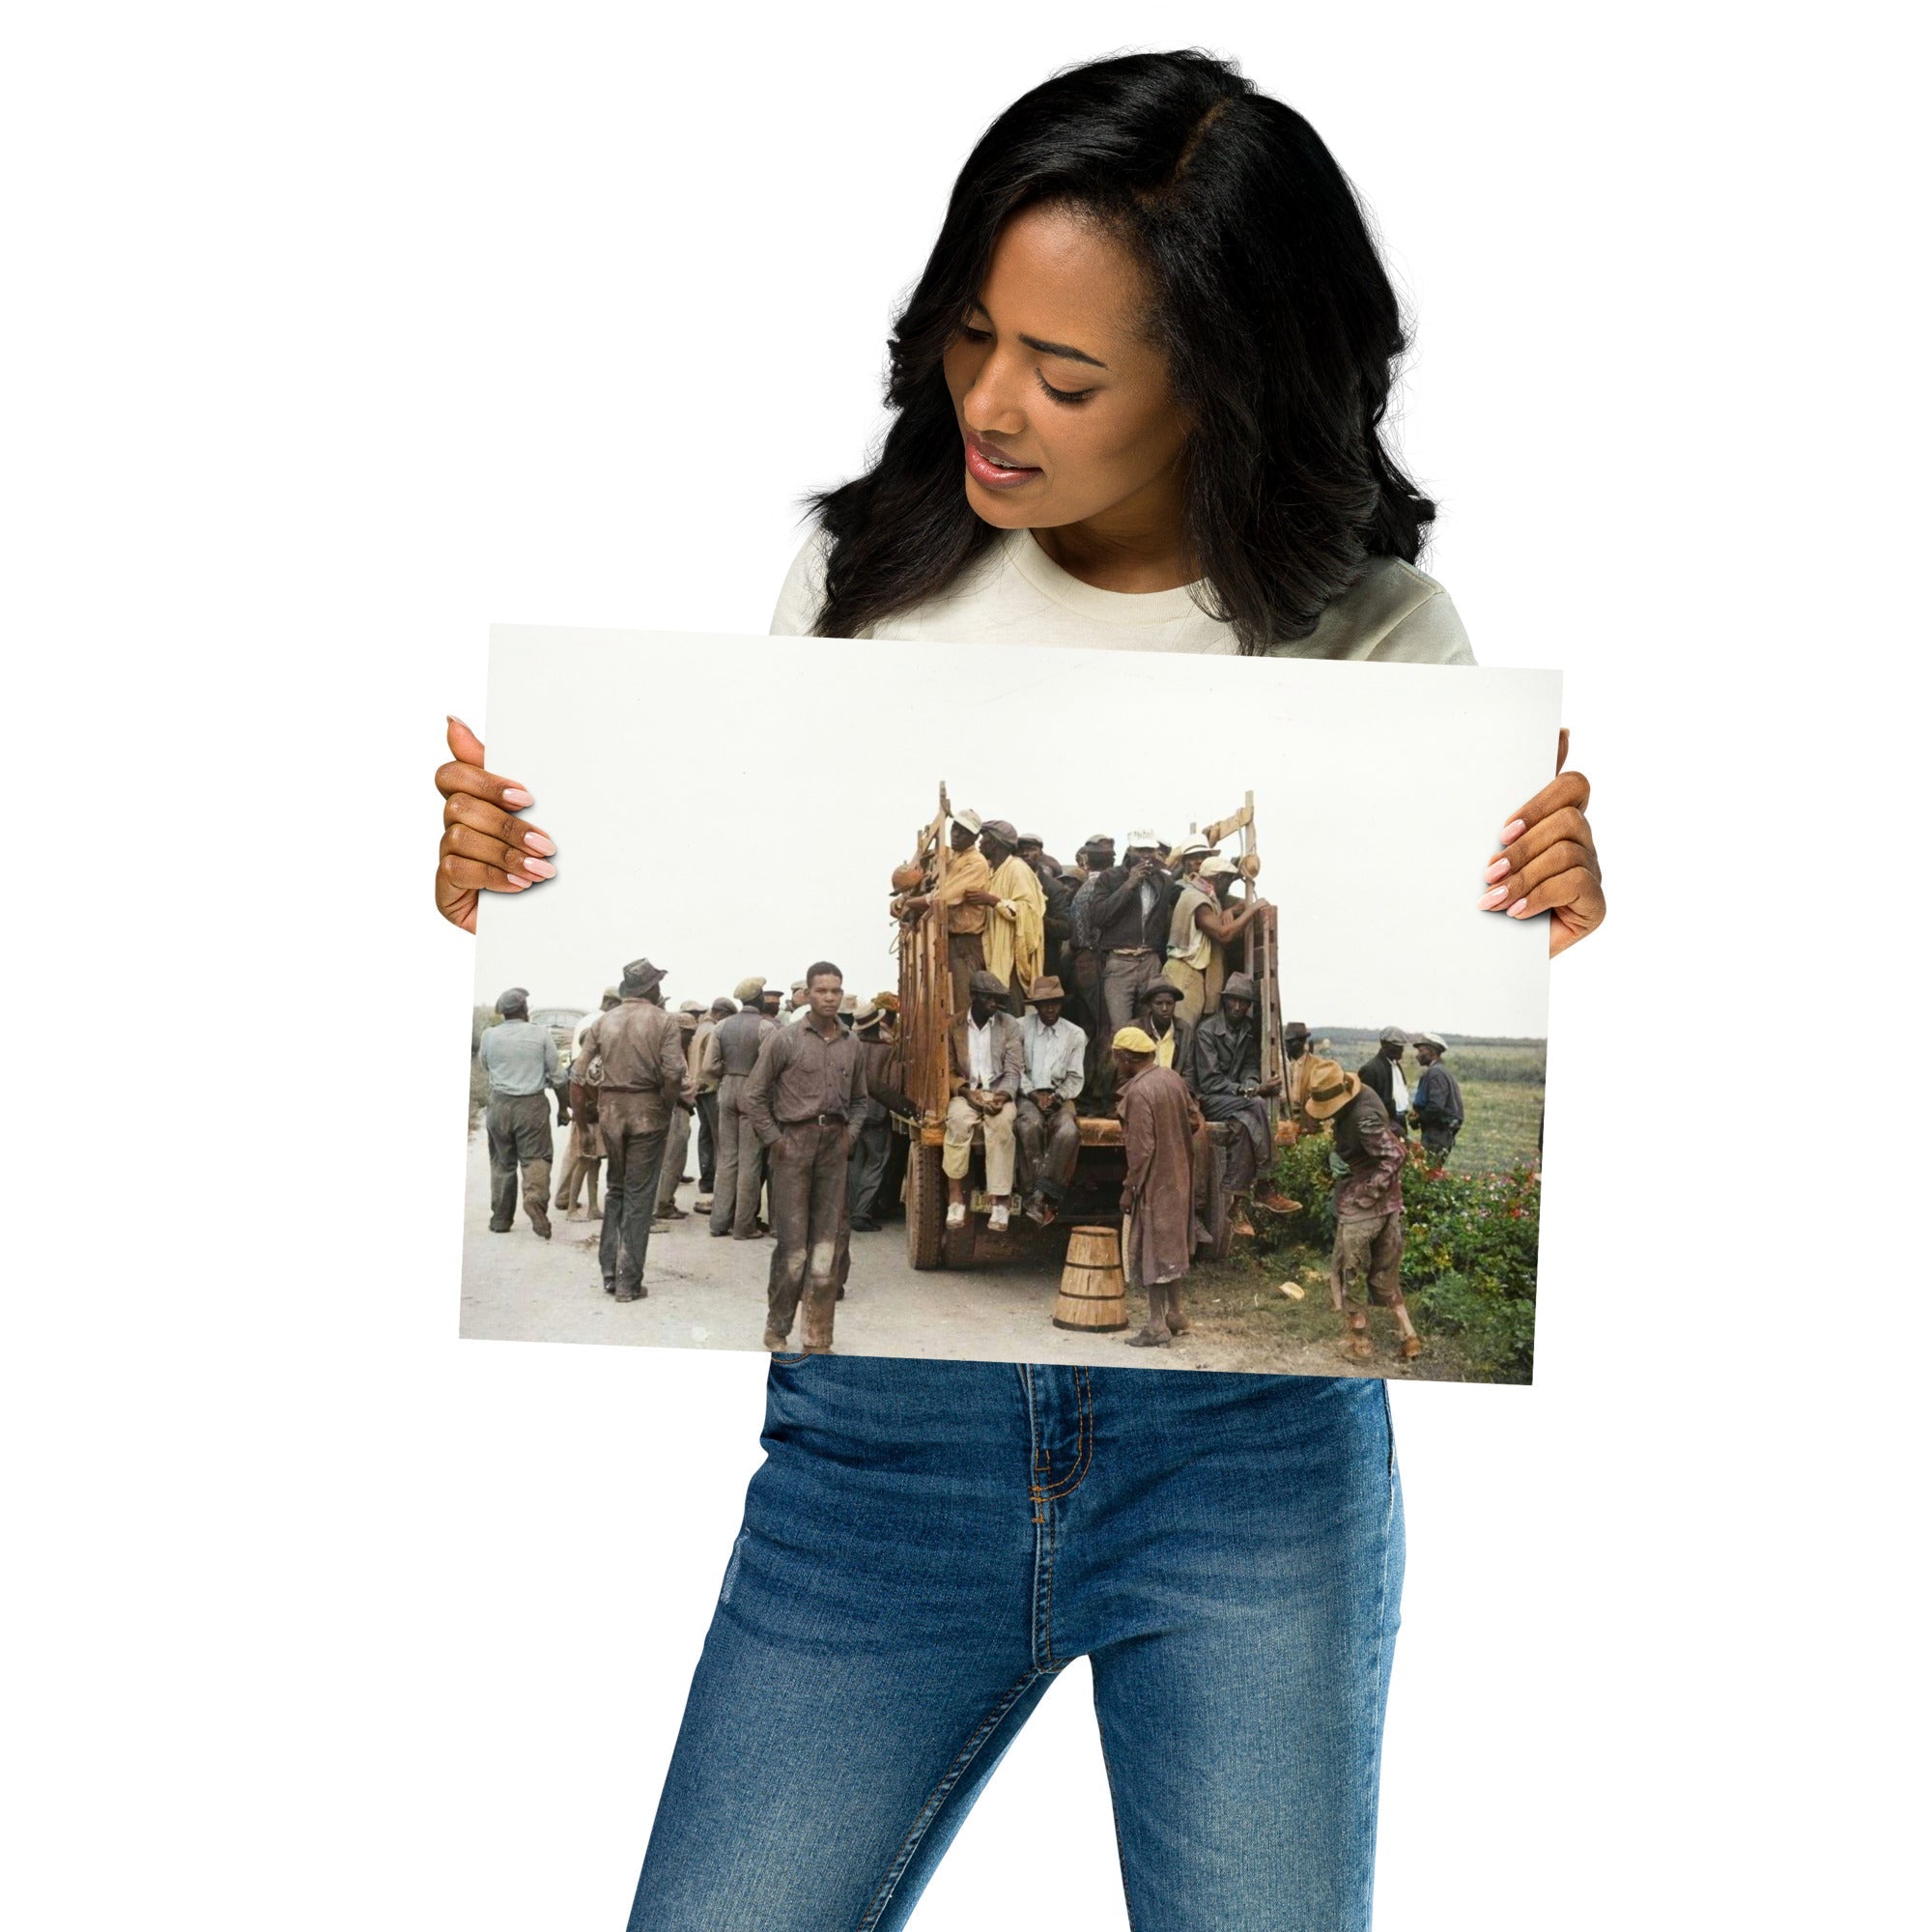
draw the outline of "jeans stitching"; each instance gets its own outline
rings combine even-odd
[[[895,1888],[935,1815],[985,1741],[1041,1671],[1032,1667],[1021,1676],[976,1729],[934,1788],[899,1846],[892,1866],[859,1922],[856,1932],[868,1932],[891,1901]]]
[[[1372,1718],[1381,1695],[1382,1661],[1386,1638],[1389,1566],[1393,1550],[1393,1536],[1396,1500],[1396,1472],[1392,1413],[1386,1379],[1382,1380],[1381,1391],[1387,1451],[1386,1460],[1387,1491],[1383,1520],[1383,1548],[1376,1607],[1374,1659],[1365,1689]],[[1358,1796],[1358,1805],[1372,1817],[1378,1797],[1380,1726],[1378,1722],[1364,1727],[1374,1740]],[[1373,1908],[1374,1861],[1371,1855],[1363,1879],[1360,1899],[1360,1923],[1370,1924]],[[1373,1828],[1366,1835],[1373,1842]]]
[[[1069,1495],[1080,1486],[1091,1467],[1093,1443],[1091,1377],[1087,1369],[1075,1366],[1074,1373],[1080,1401],[1076,1455],[1068,1476],[1057,1484],[1049,1484],[1042,1492],[1049,1501]]]

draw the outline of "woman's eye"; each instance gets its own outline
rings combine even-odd
[[[1051,399],[1059,403],[1071,405],[1084,402],[1094,393],[1091,389],[1068,391],[1056,388],[1041,376],[1037,380],[1042,390]]]
[[[962,324],[958,332],[963,339],[976,343],[982,343],[991,339],[990,331]]]

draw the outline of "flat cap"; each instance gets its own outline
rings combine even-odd
[[[520,986],[513,986],[498,995],[495,1009],[500,1013],[507,1013],[514,1010],[527,1009],[529,997],[527,989]]]
[[[1001,819],[991,819],[983,822],[981,829],[982,837],[988,837],[1010,849],[1016,848],[1019,841],[1018,836],[1010,822]]]
[[[1156,1042],[1145,1032],[1136,1026],[1120,1029],[1114,1036],[1111,1043],[1113,1048],[1141,1055],[1151,1056],[1157,1051]]]
[[[1406,1045],[1410,1043],[1409,1037],[1402,1028],[1390,1025],[1383,1028],[1378,1037],[1381,1043]]]
[[[1009,988],[1006,982],[989,971],[983,969],[973,972],[969,983],[970,993],[984,994],[1003,1001],[1008,997]]]
[[[1417,1045],[1428,1045],[1433,1047],[1439,1053],[1446,1053],[1446,1043],[1436,1035],[1424,1031],[1417,1031],[1409,1036],[1409,1043]]]
[[[733,997],[740,1003],[753,1003],[762,999],[765,989],[765,982],[762,977],[750,977],[741,980],[734,989]]]

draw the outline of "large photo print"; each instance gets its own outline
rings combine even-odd
[[[461,1331],[471,1337],[1526,1382],[1533,1363],[1548,975],[1544,923],[1490,919],[1455,884],[1496,835],[1494,801],[1543,784],[1556,746],[1558,680],[1547,672],[1238,658],[1177,661],[1162,654],[502,628],[492,634],[492,756],[574,829],[570,868],[521,903],[486,901],[479,924]]]

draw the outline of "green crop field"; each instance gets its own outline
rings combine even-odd
[[[1449,1165],[1451,1173],[1480,1173],[1503,1169],[1537,1157],[1544,1098],[1546,1049],[1543,1041],[1462,1041],[1446,1036],[1450,1041],[1444,1064],[1455,1073],[1463,1092],[1466,1119]],[[1317,1029],[1313,1048],[1353,1072],[1378,1049],[1375,1033]],[[1412,1048],[1402,1063],[1405,1077],[1413,1089],[1421,1070]]]

